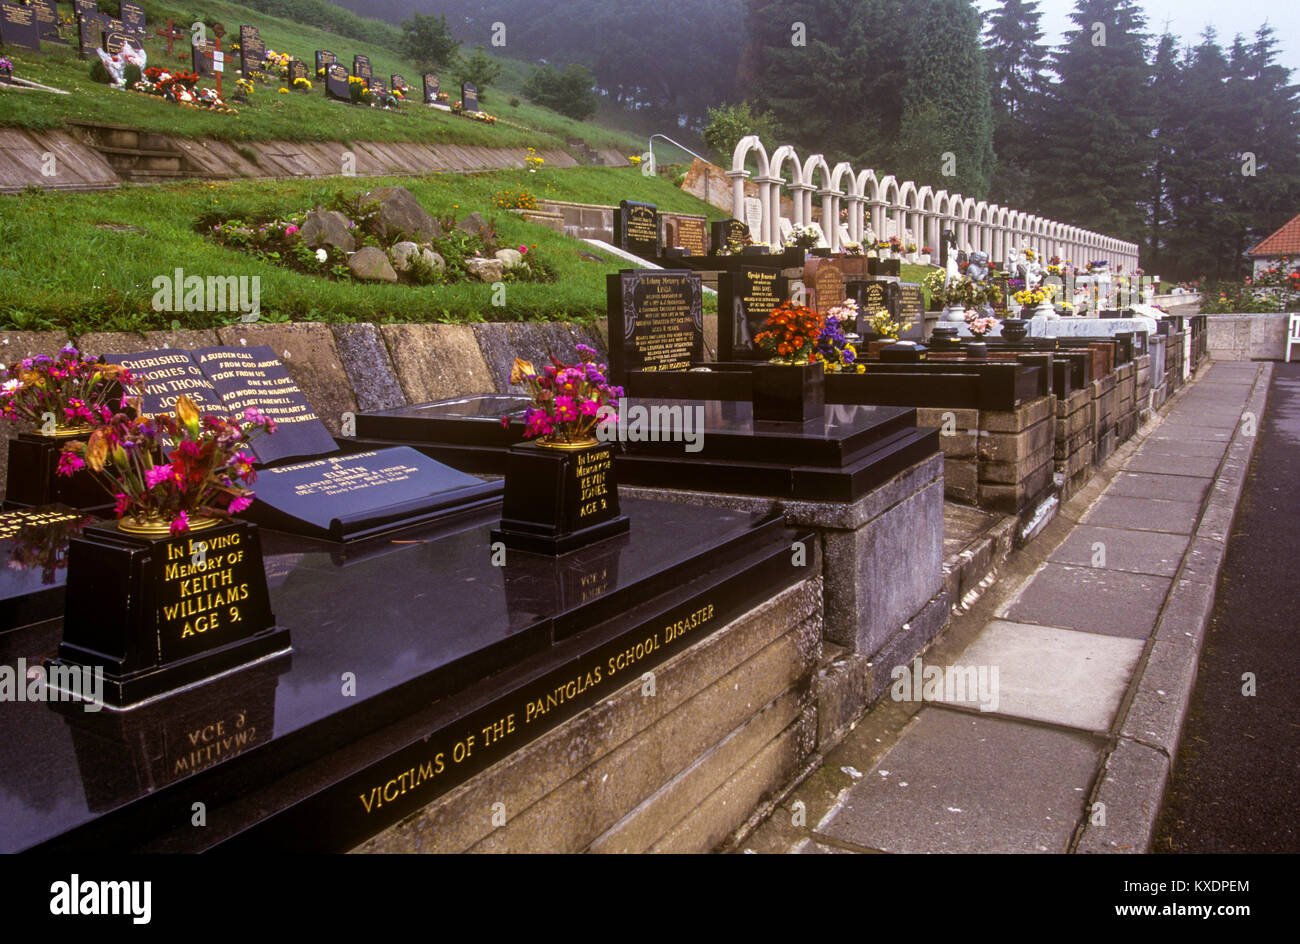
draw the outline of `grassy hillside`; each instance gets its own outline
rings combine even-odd
[[[500,118],[500,124],[489,126],[411,102],[394,112],[327,102],[321,82],[309,93],[277,94],[278,84],[259,86],[250,103],[238,105],[239,115],[214,114],[182,108],[149,96],[113,89],[90,80],[90,63],[77,59],[75,41],[67,47],[44,44],[41,54],[7,47],[4,54],[14,62],[16,75],[72,92],[69,96],[0,90],[0,125],[44,129],[59,127],[69,118],[102,121],[192,137],[208,136],[225,140],[425,141],[509,147],[562,147],[565,137],[581,138],[593,147],[612,147],[629,154],[642,152],[645,141],[624,131],[575,121],[525,101],[510,105],[532,68],[525,63],[503,59],[501,86],[488,90],[481,107]],[[226,47],[237,41],[240,24],[255,25],[269,48],[302,58],[314,72],[314,50],[331,49],[350,70],[352,54],[369,55],[376,75],[386,80],[392,72],[401,72],[412,86],[419,87],[419,70],[389,46],[352,40],[305,23],[291,22],[225,0],[207,0],[199,9],[164,2],[145,3],[149,21],[145,47],[151,64],[190,68],[188,39],[177,41],[172,59],[166,58],[164,41],[154,33],[170,16],[179,24],[188,24],[200,15],[208,22],[220,21],[227,27]],[[444,88],[457,98],[460,77],[454,68],[439,73]],[[229,56],[224,81],[228,99],[236,78],[237,56]],[[61,14],[72,15],[71,0],[59,3]]]
[[[663,178],[647,177],[630,168],[573,168],[423,177],[210,183],[197,181],[165,186],[128,186],[100,193],[30,193],[0,201],[0,327],[23,329],[65,328],[74,335],[90,331],[166,328],[176,318],[184,327],[209,327],[236,321],[230,313],[175,313],[152,311],[153,279],[181,267],[189,275],[260,276],[263,320],[375,321],[579,320],[604,315],[606,274],[625,266],[619,259],[597,262],[579,254],[593,248],[505,211],[490,211],[497,190],[525,188],[538,198],[614,204],[623,198],[655,202],[663,209],[722,217],[718,210],[672,187]],[[509,283],[506,307],[493,307],[491,286],[482,283],[418,286],[338,282],[292,271],[219,244],[198,231],[200,219],[212,214],[239,219],[287,216],[329,201],[336,190],[355,195],[388,182],[408,187],[428,211],[438,217],[477,210],[497,227],[501,245],[536,244],[538,257],[556,272],[555,283]]]

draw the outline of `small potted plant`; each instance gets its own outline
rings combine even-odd
[[[863,373],[866,365],[859,363],[857,350],[846,336],[844,324],[848,323],[851,329],[856,323],[856,307],[837,306],[828,311],[823,327],[815,342],[813,357],[827,373]]]
[[[925,265],[930,265],[932,258],[932,249],[928,246],[923,246],[920,251],[919,260],[920,264]]]
[[[0,83],[11,84],[13,69],[13,65],[10,59],[6,57],[0,57]]]
[[[754,418],[758,420],[801,422],[824,415],[824,369],[814,360],[816,343],[824,327],[824,319],[812,309],[786,300],[771,311],[762,330],[754,336],[755,344],[770,355],[768,364],[755,364],[752,370]]]
[[[618,405],[624,389],[608,384],[605,365],[596,363],[597,351],[581,343],[575,347],[580,361],[568,365],[552,356],[552,363],[539,373],[530,362],[515,358],[510,375],[511,383],[527,387],[533,400],[526,414],[525,436],[534,441],[514,446],[508,452],[501,525],[491,533],[492,540],[533,553],[558,555],[629,530],[629,518],[620,514],[614,464],[614,441],[618,435]],[[502,417],[502,425],[508,427],[509,417]]]
[[[968,357],[987,357],[987,344],[984,340],[990,330],[999,324],[999,319],[976,308],[972,308],[965,311],[965,321],[970,332],[976,340],[964,345],[964,351]]]
[[[0,375],[0,417],[34,425],[34,432],[21,432],[9,441],[7,500],[15,504],[36,506],[59,502],[81,508],[92,508],[109,500],[95,481],[86,475],[67,481],[59,481],[56,471],[64,441],[90,435],[93,423],[102,422],[112,415],[112,402],[122,389],[135,383],[128,369],[85,354],[69,344],[53,356],[37,355],[11,363]]]
[[[515,357],[509,379],[511,383],[527,387],[533,400],[526,414],[525,436],[541,447],[569,450],[588,448],[600,443],[595,434],[598,424],[613,411],[615,416],[619,399],[624,395],[623,388],[609,384],[606,376],[607,366],[596,362],[597,352],[589,346],[580,344],[574,347],[581,361],[575,364],[565,364],[552,356],[552,363],[539,373],[530,362]],[[503,418],[503,425],[508,424],[508,418]]]
[[[255,480],[254,457],[244,449],[260,434],[274,432],[275,422],[251,407],[239,418],[224,419],[214,414],[200,414],[195,403],[186,395],[177,398],[174,415],[142,415],[139,398],[132,401],[130,413],[117,413],[97,426],[85,441],[75,440],[65,444],[58,469],[60,475],[71,475],[87,467],[113,494],[119,531],[146,536],[178,535],[211,527],[250,507],[254,494],[246,487]]]

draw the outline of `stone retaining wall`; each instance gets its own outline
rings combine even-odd
[[[359,852],[709,852],[741,826],[748,815],[798,773],[816,750],[817,720],[814,679],[822,647],[821,579],[814,576],[785,591],[665,663],[654,672],[655,695],[647,696],[640,676],[600,702],[360,846]],[[504,804],[505,826],[494,825],[495,804]]]
[[[1017,514],[1032,505],[1052,484],[1054,470],[1056,397],[1049,395],[1026,402],[1014,411],[993,410],[918,408],[918,425],[952,431],[939,437],[945,458],[943,478],[946,496],[950,499],[1009,514]]]

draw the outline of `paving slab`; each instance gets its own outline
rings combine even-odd
[[[1171,581],[1165,577],[1053,563],[1043,564],[1030,583],[999,616],[1011,620],[1109,635],[1143,639],[1151,634]]]
[[[1178,475],[1189,475],[1199,477],[1212,477],[1217,474],[1222,458],[1188,455],[1166,454],[1158,454],[1139,451],[1125,464],[1128,471]]]
[[[986,667],[993,698],[986,691],[972,692],[968,686],[964,698],[945,702],[998,715],[1020,718],[1104,733],[1110,729],[1145,643],[1141,640],[999,620],[991,621],[953,664],[963,669]]]
[[[1116,496],[1192,502],[1199,504],[1204,500],[1212,479],[1189,476],[1154,473],[1137,473],[1124,471],[1118,474],[1111,482],[1105,494],[1109,496]]]
[[[1190,456],[1220,459],[1226,454],[1228,443],[1220,440],[1189,440],[1159,439],[1144,443],[1137,452],[1138,455],[1159,456]]]
[[[1081,523],[1138,530],[1191,534],[1201,510],[1200,502],[1175,501],[1134,498],[1124,496],[1105,494],[1089,510]]]
[[[1070,843],[1100,761],[1100,750],[1093,737],[1010,720],[926,707],[903,736],[861,782],[848,789],[839,804],[819,825],[817,833],[868,849],[899,853],[1063,853]]]
[[[1234,430],[1201,426],[1187,423],[1176,426],[1168,426],[1163,424],[1156,429],[1147,441],[1211,441],[1227,443],[1231,440]]]
[[[1053,562],[1169,577],[1175,576],[1190,540],[1189,536],[1169,533],[1085,525],[1078,525],[1048,559]]]

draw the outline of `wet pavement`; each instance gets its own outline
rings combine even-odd
[[[1295,681],[1300,670],[1300,418],[1300,363],[1275,364],[1267,406],[1231,534],[1183,737],[1157,829],[1152,852],[1296,852],[1300,850],[1300,691]],[[1249,674],[1254,676],[1254,694],[1249,696]]]

